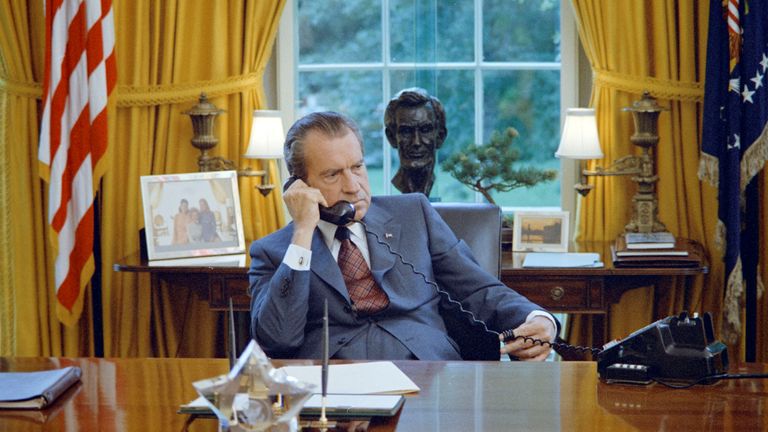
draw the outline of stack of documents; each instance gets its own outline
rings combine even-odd
[[[667,232],[637,233],[625,233],[619,236],[627,249],[670,249],[675,247],[676,239],[671,233]]]
[[[705,261],[703,248],[696,242],[690,239],[676,238],[674,247],[636,249],[630,248],[626,243],[625,236],[619,236],[614,245],[611,246],[611,250],[614,267],[694,267],[701,266]]]
[[[378,416],[394,416],[404,403],[403,394],[420,391],[419,387],[393,363],[389,361],[329,365],[328,377],[327,416],[335,418],[356,418]],[[321,366],[286,366],[281,368],[287,375],[306,383],[313,384],[319,389],[321,388]],[[179,414],[212,414],[204,398],[200,397],[180,407]],[[320,394],[314,394],[301,409],[301,416],[319,416],[321,400]],[[235,398],[247,398],[247,394],[238,394]]]
[[[541,252],[539,253],[527,253],[523,263],[523,268],[598,268],[603,267],[599,253],[575,253],[563,252],[559,253],[555,252]]]
[[[419,391],[419,387],[393,363],[389,361],[380,361],[376,362],[371,362],[329,365],[328,393],[349,394],[402,394]],[[288,375],[321,388],[321,366],[286,366],[281,369]]]

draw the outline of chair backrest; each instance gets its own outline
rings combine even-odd
[[[500,208],[496,205],[479,203],[447,203],[438,202],[431,204],[449,226],[457,237],[465,241],[480,265],[488,272],[496,277],[500,277],[501,255],[501,232],[502,216]]]
[[[502,215],[499,207],[491,204],[459,203],[447,203],[437,202],[432,205],[453,231],[456,236],[467,244],[478,262],[485,270],[498,278],[500,274],[501,262],[501,233]],[[480,325],[470,323],[468,317],[460,312],[454,305],[450,305],[444,302],[443,315],[449,334],[459,345],[463,360],[500,360],[498,336],[485,332]]]

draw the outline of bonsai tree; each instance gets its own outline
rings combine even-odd
[[[515,167],[515,163],[520,159],[520,152],[514,145],[513,141],[519,134],[516,129],[510,127],[503,133],[493,132],[489,143],[485,145],[479,145],[471,144],[462,151],[453,154],[442,163],[442,168],[462,183],[474,190],[481,193],[489,203],[496,204],[490,193],[494,190],[500,192],[506,192],[517,188],[534,186],[538,183],[555,179],[557,175],[556,170],[546,170],[527,166]]]

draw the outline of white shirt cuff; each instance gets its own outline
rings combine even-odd
[[[292,269],[298,271],[306,271],[310,269],[310,265],[312,253],[310,250],[294,244],[290,244],[284,257],[283,262]]]
[[[526,318],[526,323],[530,322],[534,318],[540,316],[547,318],[553,325],[554,332],[551,336],[550,342],[552,342],[556,339],[557,335],[557,325],[556,321],[552,315],[547,312],[539,310],[535,310],[530,312]]]

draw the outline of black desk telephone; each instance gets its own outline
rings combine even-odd
[[[645,384],[655,381],[681,381],[694,382],[727,372],[728,366],[727,347],[721,342],[715,340],[711,316],[708,314],[689,316],[687,312],[683,312],[677,316],[671,316],[655,322],[634,332],[622,340],[609,342],[598,355],[597,362],[598,373],[602,379],[609,383],[615,382]]]
[[[354,206],[348,201],[341,200],[337,202],[331,207],[319,206],[320,219],[336,225],[343,226],[348,224],[354,220],[355,212]],[[286,182],[283,187],[284,193],[298,178],[292,175]]]
[[[601,349],[571,345],[561,342],[548,342],[528,337],[516,336],[509,330],[503,332],[504,340],[521,339],[537,344],[549,346],[562,355],[567,352],[588,352],[597,357],[597,368],[600,378],[607,383],[649,384],[654,381],[671,387],[680,388],[688,387],[700,383],[709,383],[722,379],[741,378],[745,375],[727,375],[728,363],[727,348],[722,342],[715,340],[711,314],[689,316],[685,311],[676,316],[671,316],[657,321],[634,332],[624,339],[609,342]]]

